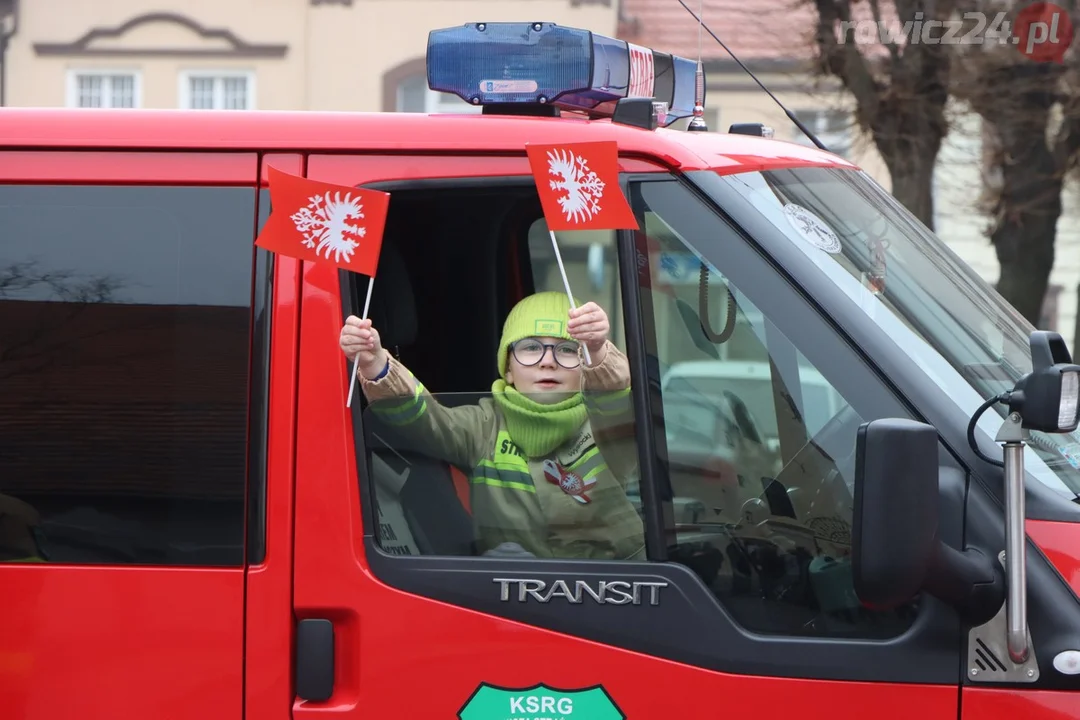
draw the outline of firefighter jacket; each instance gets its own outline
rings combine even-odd
[[[453,406],[439,402],[405,366],[391,356],[387,374],[374,381],[358,378],[373,411],[382,422],[395,427],[404,449],[454,465],[467,473],[470,481],[469,501],[481,554],[505,543],[516,543],[537,557],[552,558],[628,560],[645,558],[643,525],[640,514],[627,495],[627,484],[636,471],[637,461],[628,359],[610,340],[603,362],[593,367],[583,366],[583,399],[586,410],[579,426],[551,451],[540,457],[526,457],[508,430],[503,408],[489,396],[472,405]]]

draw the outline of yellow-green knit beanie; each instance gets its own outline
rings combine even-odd
[[[508,352],[510,344],[527,337],[554,337],[566,339],[572,339],[567,330],[569,318],[570,303],[565,293],[551,291],[533,294],[519,301],[510,312],[505,320],[498,353],[498,367],[501,376],[505,379],[508,360]],[[575,307],[580,305],[575,298]]]

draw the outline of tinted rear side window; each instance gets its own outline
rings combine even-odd
[[[92,564],[241,565],[243,558],[255,189],[251,188],[0,186],[0,560]]]

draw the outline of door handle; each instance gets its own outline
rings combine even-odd
[[[333,624],[330,620],[319,618],[310,618],[298,621],[296,632],[296,652],[294,677],[296,694],[300,699],[313,702],[324,702],[330,699],[333,693],[335,668],[334,655],[334,643],[335,637]]]

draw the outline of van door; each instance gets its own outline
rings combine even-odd
[[[0,714],[14,718],[105,718],[239,719],[243,709],[245,522],[248,486],[262,483],[248,464],[248,437],[260,438],[261,428],[249,425],[249,397],[262,398],[266,388],[250,384],[252,366],[266,362],[258,353],[251,357],[252,297],[266,287],[267,277],[256,273],[252,241],[256,207],[257,156],[253,153],[41,152],[0,152],[0,619]]]
[[[290,720],[293,695],[291,647],[295,637],[292,616],[292,556],[294,453],[299,315],[300,263],[293,258],[257,249],[253,315],[251,401],[252,432],[249,439],[250,474],[246,556],[247,561],[244,716],[261,720]],[[260,159],[257,233],[261,231],[271,211],[268,172],[270,167],[295,175],[303,175],[303,156],[295,153],[265,153]]]
[[[305,263],[301,315],[297,427],[294,604],[297,626],[295,717],[624,718],[748,715],[769,720],[899,718],[915,707],[924,720],[954,720],[958,711],[960,631],[954,614],[931,599],[883,614],[866,610],[853,597],[849,567],[851,459],[858,422],[876,417],[905,417],[908,411],[836,332],[749,244],[681,184],[647,163],[622,161],[628,192],[644,233],[559,233],[559,247],[575,297],[607,309],[614,347],[629,359],[634,391],[591,413],[596,447],[566,448],[565,467],[592,461],[612,473],[642,523],[649,561],[633,561],[601,549],[558,560],[494,547],[480,497],[530,507],[543,485],[518,467],[514,440],[477,431],[476,408],[491,396],[503,320],[518,298],[564,287],[525,156],[506,158],[311,156],[309,178],[386,189],[393,193],[370,315],[388,351],[420,381],[424,390],[390,406],[367,403],[358,389],[351,408],[344,407],[350,371],[337,343],[344,316],[363,309],[369,279]],[[714,358],[717,341],[702,336],[702,322],[721,333],[725,293],[709,295],[710,317],[700,317],[698,287],[668,288],[648,267],[652,252],[692,253],[708,237],[710,271],[717,286],[735,288],[742,311],[765,320],[741,325],[732,347],[778,368],[771,387],[778,415],[801,402],[799,359],[817,369],[844,400],[840,411],[800,445],[798,424],[783,418],[779,454],[744,442],[730,458],[716,451],[728,438],[701,437],[701,428],[676,429],[659,378],[675,362]],[[943,530],[953,542],[960,536],[961,508],[949,505]],[[492,456],[475,463],[448,438],[464,438]],[[674,432],[687,432],[684,451],[672,455],[666,442]]]

